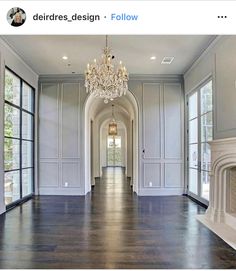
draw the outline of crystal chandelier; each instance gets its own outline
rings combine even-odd
[[[95,58],[93,64],[87,64],[87,69],[85,72],[85,85],[87,93],[92,93],[95,97],[99,97],[103,99],[106,104],[109,100],[113,101],[112,100],[123,95],[125,95],[128,89],[128,73],[126,68],[121,61],[118,65],[114,65],[111,61],[115,58],[111,53],[111,48],[108,47],[108,36],[106,36],[106,46],[103,51],[101,62],[97,62]]]
[[[112,119],[110,123],[109,122],[108,134],[111,136],[116,136],[117,134],[117,124],[114,117],[114,105],[112,105]]]

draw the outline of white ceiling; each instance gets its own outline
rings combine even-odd
[[[216,36],[199,35],[189,36],[134,36],[130,35],[128,36],[109,36],[109,46],[112,47],[112,51],[116,61],[122,60],[130,74],[183,74],[199,56],[209,45]],[[35,72],[41,75],[46,74],[70,74],[74,72],[79,74],[83,74],[87,64],[95,58],[99,60],[105,43],[105,36],[37,36],[20,36],[3,36],[3,38],[24,60]],[[174,56],[175,58],[171,65],[162,65],[160,64],[164,56]],[[61,59],[64,54],[70,58],[66,61]],[[156,60],[151,61],[150,57],[156,55]],[[72,66],[67,66],[69,62]]]

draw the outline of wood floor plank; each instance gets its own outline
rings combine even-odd
[[[40,196],[33,199],[1,216],[0,221],[0,268],[42,268],[55,269],[67,268],[71,269],[88,268],[124,268],[128,269],[187,268],[236,268],[236,252],[222,240],[195,219],[195,214],[204,213],[205,209],[183,196],[139,197],[132,193],[131,189],[120,168],[109,168],[104,173],[104,178],[97,180],[95,187],[88,196]]]

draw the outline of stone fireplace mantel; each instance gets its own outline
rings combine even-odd
[[[204,215],[198,215],[197,219],[214,232],[219,236],[226,242],[236,250],[236,179],[236,137],[233,138],[228,138],[224,139],[214,140],[209,143],[211,147],[211,158],[212,162],[210,178],[210,190],[209,207]]]

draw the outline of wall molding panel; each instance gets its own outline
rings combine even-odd
[[[160,159],[161,157],[161,100],[161,84],[157,83],[143,83],[143,93],[142,97],[143,109],[143,150],[145,151],[143,154],[144,159]]]
[[[80,125],[80,88],[79,90],[80,85],[76,83],[63,83],[61,87],[61,123],[60,127],[61,141],[61,158],[80,158],[80,152],[79,148],[80,144],[80,134],[78,133]]]
[[[182,167],[183,169],[183,163],[179,163],[175,162],[177,163],[165,163],[164,168],[164,187],[167,188],[176,188],[183,187],[184,183],[183,172]]]
[[[144,186],[145,188],[149,187],[156,188],[160,188],[161,186],[161,163],[152,162],[148,162],[143,164],[143,174]]]
[[[47,188],[47,187],[51,188],[55,188],[59,186],[59,177],[60,171],[59,164],[56,160],[55,162],[51,161],[43,162],[45,161],[40,161],[40,178],[41,176],[40,183],[40,187],[42,187]]]
[[[41,86],[39,104],[40,115],[39,118],[39,123],[40,127],[39,132],[39,154],[41,159],[59,159],[59,136],[58,138],[59,132],[59,98],[60,93],[59,84],[46,83]]]
[[[76,82],[64,82],[60,83],[56,82],[41,82],[41,90],[39,100],[39,128],[40,132],[39,141],[40,150],[39,155],[39,191],[41,195],[82,195],[81,187],[80,138],[80,118],[81,114],[80,109],[80,84]],[[56,167],[57,169],[57,173],[55,173]]]
[[[184,132],[183,128],[183,122],[181,121],[183,118],[183,93],[180,84],[176,83],[164,83],[163,99],[164,105],[163,104],[164,110],[163,109],[164,117],[164,155],[164,159],[171,159],[182,160],[183,150],[183,142],[182,140]]]

